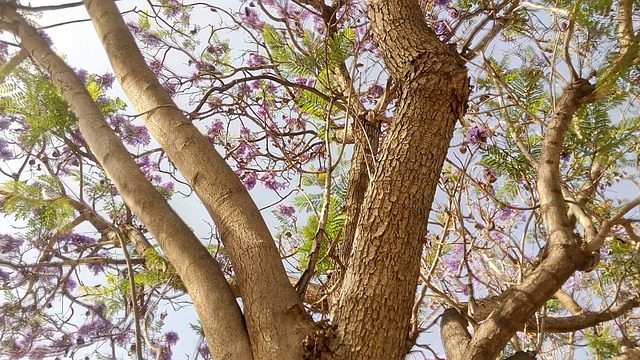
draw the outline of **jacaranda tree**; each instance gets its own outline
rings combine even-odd
[[[640,329],[640,223],[639,171],[640,5],[637,1],[401,0],[258,0],[224,4],[175,0],[133,1],[94,0],[42,7],[4,0],[0,2],[0,78],[0,202],[4,221],[0,236],[0,277],[2,288],[0,356],[11,359],[74,358],[185,358],[173,351],[180,338],[202,336],[196,357],[207,359],[401,359],[407,357],[464,360],[580,358],[637,358]],[[84,6],[113,69],[100,75],[69,66],[38,21],[52,11]],[[194,308],[200,321],[190,325],[164,319]],[[198,233],[191,225],[194,218],[210,224],[209,235]],[[199,202],[207,214],[184,210]],[[259,210],[251,195],[271,204]]]

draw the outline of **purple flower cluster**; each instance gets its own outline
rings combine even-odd
[[[0,131],[2,131],[7,130],[10,126],[11,123],[10,120],[6,119],[0,119]]]
[[[98,275],[104,272],[104,264],[99,262],[92,262],[88,264],[87,263],[87,267],[94,275]],[[103,251],[99,251],[94,254],[94,257],[104,257],[105,253]]]
[[[489,137],[487,131],[483,128],[478,126],[474,126],[468,130],[465,136],[466,142],[474,146],[486,143]]]
[[[107,72],[101,76],[99,76],[97,80],[100,85],[102,89],[107,90],[111,88],[115,80],[115,76],[111,73]]]
[[[512,220],[517,222],[520,221],[524,221],[526,217],[524,213],[521,210],[515,209],[511,207],[506,207],[498,210],[496,216],[497,214],[497,219],[501,221],[508,221]]]
[[[257,174],[253,171],[241,171],[241,173],[240,177],[242,182],[244,186],[247,190],[251,190],[255,187],[257,180]]]
[[[88,337],[103,336],[109,334],[112,329],[113,329],[113,325],[107,321],[101,316],[96,316],[94,315],[91,320],[82,325],[78,328],[76,332],[78,339]]]
[[[492,183],[496,182],[497,178],[496,175],[495,170],[491,169],[492,168],[483,167],[482,170],[482,178],[485,183]]]
[[[48,46],[52,46],[53,45],[53,41],[52,40],[49,36],[44,30],[37,30],[38,35],[46,42]]]
[[[153,183],[155,184],[159,183],[162,179],[161,179],[160,175],[154,173],[158,168],[158,163],[152,160],[148,154],[135,159],[136,162],[145,176]]]
[[[375,98],[377,98],[381,97],[384,93],[384,89],[381,85],[377,84],[374,84],[369,90],[369,95]]]
[[[151,138],[146,127],[131,124],[130,120],[119,114],[115,114],[108,118],[109,123],[116,133],[120,134],[120,136],[126,144],[133,146],[141,145],[145,146],[149,145]]]
[[[271,190],[277,190],[282,189],[286,186],[282,183],[278,182],[276,178],[275,173],[271,172],[264,172],[259,178],[259,180],[264,187]]]
[[[160,72],[162,67],[162,63],[156,59],[153,59],[148,65],[150,70],[157,76],[158,76]]]
[[[217,118],[213,118],[210,124],[205,127],[205,135],[212,144],[214,144],[216,138],[220,136],[222,133],[224,129],[224,125],[222,121],[221,120]]]
[[[315,84],[315,79],[299,77],[294,80],[294,83],[312,88],[313,88]]]
[[[177,18],[182,12],[182,6],[178,0],[162,0],[161,3],[163,6],[163,11],[166,16],[170,18]]]
[[[256,11],[250,7],[246,7],[241,17],[243,23],[248,27],[257,30],[261,31],[263,26],[264,26],[264,22],[260,19]]]
[[[13,236],[9,234],[0,234],[0,254],[7,255],[15,255],[19,253],[19,247],[23,244],[24,240],[18,237]]]
[[[73,233],[68,233],[60,236],[59,242],[64,245],[65,244],[71,244],[77,246],[82,246],[95,244],[97,240],[91,237],[79,234]]]
[[[0,161],[5,161],[9,160],[13,158],[13,152],[8,148],[8,144],[6,140],[0,138]]]
[[[279,204],[277,207],[277,212],[281,215],[285,217],[289,218],[294,216],[296,211],[295,207],[289,205],[283,204]]]
[[[123,132],[124,136],[123,140],[128,144],[134,146],[141,145],[146,146],[150,144],[151,138],[146,127],[142,126],[129,124],[128,126],[124,127]]]
[[[88,71],[85,69],[74,69],[75,72],[77,76],[83,84],[86,84],[88,75]]]
[[[265,63],[264,57],[256,52],[252,52],[250,53],[249,53],[245,62],[247,66],[253,67],[261,65]]]

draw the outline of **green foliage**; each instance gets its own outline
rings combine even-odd
[[[617,343],[609,334],[608,328],[605,327],[599,334],[597,331],[591,330],[584,330],[584,337],[587,342],[589,351],[593,354],[602,357],[606,358],[610,358],[618,354]]]
[[[126,299],[124,295],[129,293],[129,286],[128,282],[113,274],[105,274],[105,283],[95,286],[80,286],[80,290],[88,300],[96,303],[100,303],[104,304],[104,313],[107,318],[111,318],[117,314],[122,309],[126,302]]]
[[[325,225],[325,233],[327,236],[323,238],[319,252],[319,259],[325,259],[316,265],[316,271],[321,272],[334,268],[333,261],[329,258],[325,258],[330,245],[327,240],[340,242],[342,239],[342,230],[344,226],[344,206],[346,198],[347,177],[346,174],[346,164],[342,163],[333,173],[330,201],[329,203],[327,221]],[[319,218],[325,195],[321,192],[308,194],[307,196],[298,195],[293,200],[293,205],[301,211],[312,214],[307,217],[305,225],[300,228],[299,235],[302,240],[302,244],[298,249],[299,259],[302,266],[306,268],[308,261],[308,256],[312,249],[314,239],[318,230]],[[303,181],[310,186],[314,183],[323,183],[325,174],[316,175],[307,175]]]
[[[147,11],[142,11],[139,13],[138,20],[138,26],[143,30],[148,30],[152,27],[151,26],[149,18]]]
[[[136,284],[152,287],[157,287],[168,283],[173,288],[179,290],[184,291],[184,285],[173,267],[168,260],[154,249],[150,248],[145,250],[144,259],[145,257],[145,265],[144,269],[135,275]]]
[[[28,228],[27,236],[34,238],[41,238],[56,230],[64,232],[66,228],[73,219],[74,213],[74,209],[70,203],[64,198],[59,195],[61,190],[58,182],[56,178],[45,175],[40,175],[31,185],[21,181],[10,181],[2,185],[8,194],[5,199],[3,210],[6,213],[14,216],[18,219],[27,220]]]
[[[355,37],[355,32],[350,28],[341,29],[328,39],[324,39],[311,31],[305,31],[302,35],[299,46],[295,49],[284,40],[273,26],[266,25],[263,30],[263,37],[271,55],[272,61],[282,69],[285,76],[316,79],[315,88],[321,91],[337,87],[334,71],[352,56]],[[295,100],[301,111],[309,114],[314,118],[322,120],[326,118],[328,104],[324,99],[308,91],[301,91]]]
[[[66,133],[76,128],[77,119],[53,83],[40,73],[35,73],[23,67],[19,67],[4,81],[13,85],[3,85],[0,89],[0,107],[6,115],[13,115],[22,117],[27,127],[27,131],[22,136],[20,140],[27,145],[33,145],[38,142],[46,140],[51,133]]]

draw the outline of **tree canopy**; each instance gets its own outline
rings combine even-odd
[[[632,0],[559,1],[479,0],[260,0],[216,3],[175,0],[132,1],[94,0],[56,5],[46,5],[0,0],[0,285],[0,357],[9,359],[88,358],[181,359],[187,357],[201,359],[584,359],[633,359],[640,355],[640,57],[640,3]],[[98,55],[79,52],[88,65],[96,56],[107,57],[112,67],[99,74],[71,66],[57,50],[57,42],[77,43],[78,33],[52,39],[47,32],[85,19],[57,22],[56,13],[78,7],[86,8],[86,31],[95,31],[105,52]]]

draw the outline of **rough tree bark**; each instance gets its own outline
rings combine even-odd
[[[148,67],[113,0],[86,0],[85,5],[108,56],[119,82],[149,131],[188,182],[192,185],[214,221],[233,265],[243,302],[244,312],[254,356],[260,359],[293,359],[302,357],[302,340],[311,330],[311,322],[304,310],[300,299],[288,280],[277,249],[269,231],[254,202],[236,175],[203,135],[176,106]],[[203,324],[211,320],[206,318],[200,318]]]
[[[442,166],[457,119],[464,114],[468,93],[468,83],[466,67],[454,48],[440,42],[428,26],[416,1],[386,0],[367,2],[368,13],[376,40],[390,74],[400,86],[396,113],[379,153],[375,172],[365,196],[356,230],[348,267],[340,291],[337,305],[334,310],[333,320],[337,325],[337,358],[342,359],[401,359],[408,351],[408,331],[428,216]]]
[[[170,207],[164,198],[146,178],[127,150],[110,127],[83,84],[71,69],[53,52],[32,27],[9,6],[3,5],[0,14],[8,30],[14,32],[20,39],[21,46],[30,54],[33,60],[49,74],[78,119],[80,130],[95,157],[113,182],[127,205],[150,230],[175,268],[189,292],[199,317],[208,320],[202,322],[212,353],[217,359],[252,359],[250,344],[240,309],[216,261],[202,245],[189,228]]]

